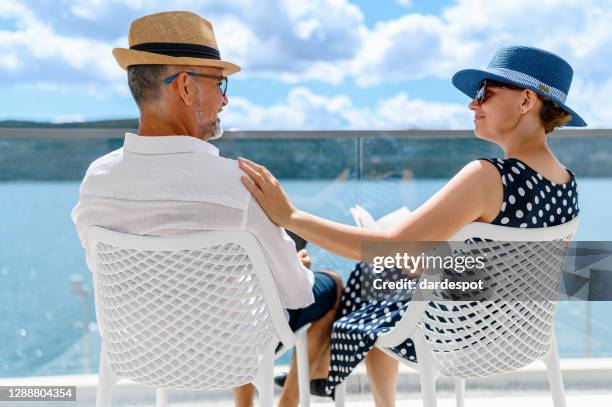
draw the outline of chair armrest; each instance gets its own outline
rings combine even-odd
[[[414,292],[409,305],[401,319],[392,329],[378,338],[375,345],[382,347],[396,347],[415,334],[422,316],[428,304],[432,299],[433,290],[417,288]],[[425,272],[420,276],[419,281],[425,277],[430,281],[436,281],[440,279],[439,275],[429,273]]]
[[[275,353],[275,359],[277,359],[285,353],[290,350],[295,346],[296,340],[299,337],[303,335],[307,335],[309,327],[312,325],[309,323],[294,332],[294,338],[293,343],[287,343],[281,342],[281,346]]]
[[[409,338],[414,335],[421,317],[424,312],[428,302],[427,300],[420,300],[411,302],[402,318],[390,331],[378,337],[376,342],[376,346],[385,347],[394,347],[399,345]]]

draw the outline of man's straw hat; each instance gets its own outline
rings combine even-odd
[[[113,54],[120,66],[124,69],[131,65],[151,64],[172,65],[190,65],[216,67],[222,68],[224,77],[239,72],[240,67],[232,63],[221,60],[211,23],[194,13],[182,11],[158,13],[142,17],[132,22],[129,31],[129,49],[123,48],[113,48]]]

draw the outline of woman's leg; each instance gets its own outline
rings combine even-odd
[[[398,361],[387,355],[378,348],[372,348],[365,358],[369,383],[374,399],[376,407],[395,407],[396,388],[398,373]]]
[[[236,407],[253,407],[253,396],[254,386],[251,384],[246,384],[239,387],[234,388],[233,392],[235,404]]]

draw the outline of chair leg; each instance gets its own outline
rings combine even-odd
[[[559,360],[555,335],[553,332],[550,349],[547,354],[543,359],[543,360],[546,365],[549,384],[553,399],[554,407],[566,407],[565,393]]]
[[[348,376],[344,381],[336,386],[335,387],[335,406],[338,407],[344,407],[345,405],[346,385],[346,381],[348,380]]]
[[[437,369],[435,364],[435,360],[421,333],[418,333],[413,339],[419,367],[421,388],[424,407],[437,407],[436,388],[436,382],[438,375]]]
[[[266,346],[264,350],[263,355],[254,384],[258,391],[259,406],[264,407],[273,407],[274,399],[273,389],[274,383],[274,364],[275,348],[277,343],[275,340],[271,340]]]
[[[296,354],[298,374],[300,406],[304,407],[309,407],[310,403],[310,382],[309,365],[308,342],[308,332],[306,331],[297,337],[296,348],[295,347]]]
[[[167,403],[167,391],[168,390],[159,388],[157,389],[156,390],[156,407],[166,407]]]
[[[465,395],[465,389],[466,383],[465,379],[455,379],[454,382],[455,382],[456,402],[456,406],[459,407],[464,407]]]
[[[102,343],[100,355],[99,371],[96,401],[96,407],[111,407],[112,388],[118,379],[113,375],[105,348],[104,343]]]
[[[424,407],[437,407],[436,390],[436,380],[435,375],[430,372],[422,371],[420,375],[421,388],[422,392],[423,404]]]

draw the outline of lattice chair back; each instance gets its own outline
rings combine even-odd
[[[266,346],[272,341],[282,341],[291,348],[293,335],[286,322],[273,280],[257,239],[246,231],[212,231],[177,237],[152,237],[127,235],[92,226],[89,233],[90,249],[93,259],[96,310],[106,356],[114,375],[158,388],[175,389],[226,389],[254,381]]]
[[[486,254],[485,276],[496,300],[480,301],[457,301],[437,300],[435,291],[433,299],[426,305],[419,324],[423,336],[435,359],[440,374],[457,378],[470,378],[481,377],[513,371],[543,357],[550,350],[556,304],[556,299],[564,263],[571,239],[578,225],[578,218],[570,222],[552,227],[533,229],[520,229],[481,223],[469,224],[450,240],[457,241],[468,241],[478,238],[477,248],[469,254],[473,256]]]

